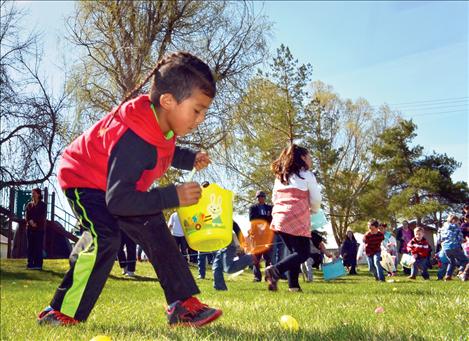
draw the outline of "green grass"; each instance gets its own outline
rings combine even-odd
[[[45,260],[44,272],[26,271],[24,260],[1,260],[1,340],[88,340],[97,335],[108,335],[114,340],[375,340],[468,340],[469,304],[468,294],[469,284],[459,281],[445,282],[437,281],[434,272],[430,282],[425,282],[421,279],[411,281],[402,276],[395,277],[395,283],[376,283],[364,268],[360,268],[360,276],[348,276],[329,283],[322,281],[320,271],[315,271],[315,283],[301,283],[304,293],[291,293],[287,291],[287,283],[281,280],[278,293],[268,292],[265,283],[252,283],[252,274],[247,271],[231,280],[226,276],[229,290],[225,292],[214,291],[210,272],[207,280],[199,280],[202,301],[223,310],[223,315],[218,321],[201,329],[181,328],[168,328],[163,310],[165,303],[161,287],[154,277],[152,267],[147,263],[137,265],[137,273],[143,277],[135,280],[121,278],[117,263],[87,323],[69,327],[46,327],[36,325],[36,314],[48,304],[68,265],[67,260]],[[296,333],[285,331],[279,326],[279,318],[285,314],[293,315],[299,323],[301,329]],[[381,314],[375,314],[374,309],[381,305],[385,311]]]

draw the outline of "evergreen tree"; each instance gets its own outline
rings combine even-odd
[[[383,200],[387,205],[387,219],[394,221],[398,218],[415,218],[418,224],[429,218],[431,222],[435,222],[441,225],[441,214],[451,206],[463,203],[468,199],[467,184],[463,182],[453,183],[450,176],[459,165],[456,161],[448,156],[434,153],[430,156],[423,156],[423,147],[418,145],[412,147],[411,143],[416,134],[416,125],[410,120],[402,120],[397,125],[386,130],[380,135],[380,139],[373,147],[373,153],[375,160],[373,167],[381,175],[374,180],[373,190],[367,194],[373,198],[372,192],[378,188],[380,183]],[[362,207],[368,206],[368,213],[373,212],[373,204],[362,202]],[[382,206],[374,212],[383,212]],[[374,205],[375,208],[380,205]]]

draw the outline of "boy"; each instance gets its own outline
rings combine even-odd
[[[411,275],[407,278],[415,280],[418,273],[418,269],[420,268],[424,280],[429,280],[428,266],[427,259],[430,254],[431,248],[427,241],[424,237],[424,229],[421,227],[417,227],[414,231],[415,237],[408,243],[407,248],[410,253],[414,257],[415,261],[412,266]]]
[[[385,281],[384,276],[383,269],[380,263],[381,261],[381,244],[384,239],[384,235],[378,230],[379,224],[377,220],[372,219],[368,223],[368,232],[364,236],[363,240],[364,244],[364,249],[367,256],[367,259],[369,270],[374,276],[376,280],[383,282]]]
[[[461,271],[459,272],[463,272],[468,261],[468,260],[462,249],[463,235],[461,230],[458,224],[459,218],[455,215],[449,215],[447,220],[447,224],[444,224],[439,237],[443,251],[450,263],[447,269],[445,280],[446,281],[452,280],[452,275],[455,267],[458,263]]]
[[[85,247],[71,263],[71,267],[58,288],[50,305],[37,316],[39,324],[68,325],[86,321],[99,297],[111,270],[121,243],[121,230],[143,248],[155,270],[168,304],[166,315],[170,325],[202,326],[216,319],[222,314],[221,310],[208,307],[193,296],[200,293],[188,266],[166,224],[162,210],[198,203],[202,191],[198,183],[192,182],[149,189],[156,179],[161,178],[170,166],[187,170],[194,168],[200,170],[208,166],[210,159],[206,153],[193,151],[176,146],[176,138],[190,133],[203,121],[216,92],[215,80],[209,67],[197,57],[185,52],[178,52],[161,59],[141,84],[131,92],[117,108],[105,116],[70,144],[63,153],[58,172],[58,180],[82,226],[89,232],[92,237]],[[132,94],[138,93],[151,77],[153,81],[150,93],[132,99]]]

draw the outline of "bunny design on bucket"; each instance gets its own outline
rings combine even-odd
[[[207,205],[207,209],[211,216],[212,220],[212,224],[215,226],[219,226],[223,224],[222,221],[221,217],[222,209],[222,197],[220,196],[216,197],[215,194],[211,194],[210,197],[210,202],[208,206]]]

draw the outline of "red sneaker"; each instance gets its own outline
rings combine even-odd
[[[54,310],[45,309],[45,310],[41,312],[38,316],[37,321],[40,325],[52,325],[57,326],[74,325],[79,323],[79,321],[73,318],[61,313],[60,311]]]
[[[202,303],[195,297],[191,297],[182,302],[179,301],[172,307],[166,310],[168,321],[170,325],[178,325],[194,327],[199,327],[209,323],[215,320],[222,315],[222,311],[219,309],[212,308]]]

